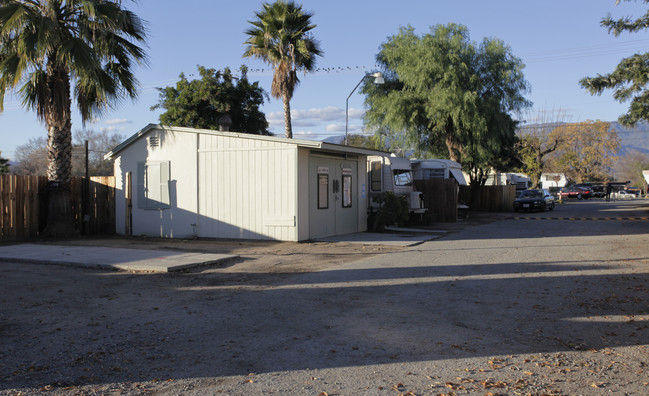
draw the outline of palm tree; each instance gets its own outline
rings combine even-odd
[[[132,71],[133,62],[146,63],[146,54],[136,43],[145,43],[145,23],[132,12],[122,8],[120,0],[0,0],[0,112],[6,90],[17,90],[25,107],[35,111],[39,119],[45,123],[48,131],[48,221],[46,233],[55,236],[75,233],[70,201],[71,161],[71,125],[72,85],[74,88],[74,98],[84,123],[126,97],[136,98],[137,84]]]
[[[245,32],[249,37],[245,43],[247,47],[243,57],[253,57],[258,58],[270,64],[274,69],[271,91],[272,96],[283,101],[286,133],[286,138],[292,138],[292,131],[290,109],[290,102],[295,88],[299,82],[297,75],[298,69],[307,72],[312,71],[315,66],[315,57],[323,55],[319,45],[309,32],[316,27],[310,20],[313,15],[303,11],[301,6],[296,5],[293,1],[279,0],[271,4],[263,3],[263,11],[255,13],[257,20],[248,22],[254,26]]]

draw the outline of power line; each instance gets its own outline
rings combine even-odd
[[[649,39],[641,39],[637,40],[618,41],[610,44],[604,44],[581,46],[577,47],[563,48],[532,52],[527,54],[525,54],[530,56],[548,54],[555,54],[559,52],[572,52],[582,50],[587,50],[600,49],[606,47],[618,47],[621,45],[646,45],[649,43]]]

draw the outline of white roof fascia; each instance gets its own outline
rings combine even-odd
[[[103,156],[107,160],[112,158],[129,145],[152,130],[161,130],[173,132],[196,133],[235,137],[239,138],[260,140],[278,142],[296,145],[302,147],[327,150],[331,151],[365,155],[379,155],[386,156],[390,153],[379,151],[316,141],[297,139],[293,139],[271,136],[232,132],[225,132],[213,130],[157,125],[159,124],[149,124],[115,147],[108,153]]]

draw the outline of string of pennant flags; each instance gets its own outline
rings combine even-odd
[[[307,74],[325,74],[340,73],[363,72],[380,69],[378,65],[371,66],[361,65],[356,66],[334,66],[317,68]],[[273,74],[274,70],[273,68],[247,68],[247,74],[254,76],[269,76]],[[236,69],[231,69],[232,76],[238,79],[241,75],[237,67]],[[191,79],[198,77],[196,73],[189,73],[185,75]],[[177,80],[169,80],[170,83]]]
[[[355,66],[333,66],[316,68],[308,74],[323,74],[340,73],[365,72],[379,69],[378,65],[371,66],[363,65],[359,65]],[[143,87],[145,90],[154,91],[158,88],[177,82],[178,78],[171,78],[166,80],[156,81]],[[247,67],[247,75],[258,76],[264,75],[267,76],[271,76],[275,69],[269,68],[250,68],[246,65],[243,65]],[[231,72],[233,77],[237,78],[241,77],[240,71],[238,67],[232,67]],[[192,72],[184,75],[191,80],[199,77],[197,73]],[[5,107],[8,105],[5,102]],[[13,103],[9,103],[10,106]]]
[[[311,73],[336,73],[356,71],[360,71],[373,69],[377,69],[379,65],[375,65],[372,67],[364,65],[360,65],[358,66],[335,66],[315,68]],[[256,74],[271,73],[275,70],[271,68],[249,68],[248,71],[249,74]]]

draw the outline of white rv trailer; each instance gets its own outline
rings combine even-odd
[[[490,173],[485,184],[485,185],[489,186],[504,185],[515,185],[517,190],[525,190],[531,187],[531,180],[528,176],[521,173]]]
[[[415,191],[413,181],[410,161],[407,159],[393,156],[368,156],[368,171],[369,179],[368,183],[369,187],[369,193],[368,195],[370,208],[376,208],[378,204],[375,203],[373,198],[379,194],[387,191],[391,191],[396,195],[405,196],[408,201],[410,213],[425,213],[423,197],[421,192]]]
[[[436,178],[455,179],[460,186],[467,186],[468,184],[462,172],[461,164],[455,161],[444,159],[419,159],[410,161],[414,180],[426,180]]]

